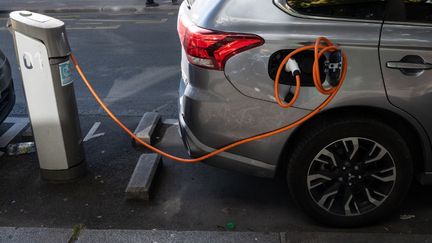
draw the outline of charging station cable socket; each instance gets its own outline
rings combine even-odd
[[[329,55],[328,60],[325,61],[325,66],[324,70],[328,77],[328,81],[330,85],[334,87],[338,86],[340,78],[341,78],[343,66],[343,58],[342,53],[340,50],[336,50],[338,51],[333,52]]]

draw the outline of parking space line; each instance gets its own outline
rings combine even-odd
[[[80,25],[100,25],[104,23],[98,22],[93,22],[89,23],[91,22],[87,23],[79,22],[75,24]]]
[[[104,136],[105,134],[106,133],[101,133],[95,134],[95,133],[101,124],[101,122],[95,122],[83,140],[85,142],[86,142],[94,138],[101,137],[99,136]]]
[[[156,20],[143,20],[135,21],[135,24],[158,24],[167,22],[168,18],[162,18],[164,19]]]
[[[69,19],[67,18],[72,19],[77,19],[81,17],[80,15],[63,15],[57,16],[53,15],[54,18]]]
[[[168,102],[168,103],[162,105],[157,107],[158,108],[153,109],[152,112],[156,112],[161,110],[167,107],[172,104],[172,102]]]
[[[85,22],[91,22],[95,21],[102,22],[119,23],[129,23],[137,21],[138,20],[128,19],[94,19],[88,18],[86,19],[79,19],[76,21]]]
[[[165,119],[161,122],[164,124],[169,125],[178,125],[179,123],[178,119]]]
[[[77,19],[70,18],[72,16],[67,16],[68,18],[60,18],[64,21],[77,21],[72,25],[66,25],[67,30],[93,30],[97,29],[104,30],[111,30],[118,29],[121,27],[120,23],[124,23],[141,24],[139,25],[146,24],[162,24],[167,22],[169,18],[153,19],[145,19],[141,20],[125,19],[88,19],[90,18],[83,19],[75,18]],[[0,27],[0,31],[5,31],[8,29],[5,27]],[[109,25],[99,26],[105,23],[107,24],[111,23],[114,25]]]
[[[7,130],[0,138],[0,148],[5,148],[29,123],[29,119],[27,118],[23,118],[9,117],[3,122],[8,123],[13,123],[14,125]]]
[[[105,30],[110,29],[112,30],[120,28],[121,25],[113,25],[109,26],[66,26],[66,29],[69,30],[96,30]]]
[[[165,23],[168,19],[169,18],[153,19],[144,19],[140,20],[128,19],[92,19],[86,18],[88,19],[62,19],[65,20],[76,20],[79,22],[95,22],[114,23]]]

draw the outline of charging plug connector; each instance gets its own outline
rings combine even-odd
[[[294,77],[298,75],[300,75],[301,72],[298,64],[296,60],[291,58],[290,58],[286,64],[285,66],[285,70],[288,72],[291,72]]]

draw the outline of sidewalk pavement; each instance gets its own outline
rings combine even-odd
[[[144,9],[150,9],[145,7],[146,0],[0,0],[0,13],[8,13],[17,10],[27,10],[35,12],[47,13],[58,12],[62,13],[67,12],[141,12],[146,10]],[[156,10],[161,9],[175,9],[179,7],[171,4],[171,0],[154,0],[161,5],[152,9]],[[178,2],[181,3],[181,0]]]
[[[346,242],[355,243],[372,242],[391,243],[408,242],[412,243],[421,242],[432,242],[432,235],[408,234],[356,233],[314,232],[292,232],[266,233],[244,232],[210,231],[176,231],[154,230],[95,230],[85,229],[72,231],[68,229],[38,228],[17,228],[5,227],[0,229],[0,242],[20,243],[41,242],[49,243],[66,242],[89,242],[96,243],[101,242],[105,243],[116,242],[149,242],[153,243],[160,242],[204,242],[208,243],[217,242],[249,243],[254,242],[279,243],[309,243],[322,242],[335,243]]]

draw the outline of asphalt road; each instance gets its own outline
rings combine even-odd
[[[180,46],[176,30],[176,13],[175,9],[137,14],[54,14],[54,16],[66,22],[69,40],[73,51],[98,93],[116,114],[128,116],[140,116],[146,111],[156,111],[165,117],[176,117],[176,105],[177,89],[180,76],[179,66],[180,54]],[[26,113],[20,75],[17,67],[11,34],[3,27],[0,31],[0,47],[11,61],[16,86],[17,100],[13,115],[22,115]],[[85,86],[78,78],[74,85],[80,114],[103,114],[103,112],[95,102]],[[6,25],[6,18],[4,15],[0,20],[0,26]]]
[[[126,200],[124,191],[140,155],[147,150],[132,148],[130,138],[126,135],[106,116],[98,115],[81,115],[82,130],[85,135],[96,122],[102,123],[95,133],[104,135],[85,142],[86,158],[89,170],[86,176],[72,183],[64,184],[49,184],[42,180],[39,175],[37,158],[35,154],[16,156],[3,156],[0,165],[0,227],[43,227],[72,229],[75,225],[83,224],[90,229],[129,229],[199,231],[227,231],[227,223],[235,223],[235,231],[248,232],[284,232],[303,233],[349,233],[422,235],[431,233],[432,206],[431,188],[414,185],[402,209],[378,224],[356,229],[339,229],[319,225],[309,219],[295,204],[289,194],[283,178],[263,179],[214,168],[204,164],[182,164],[167,159],[163,159],[163,167],[155,182],[153,197],[150,202],[130,201]],[[156,136],[162,138],[155,144],[160,148],[175,155],[185,157],[187,154],[179,137],[176,126],[163,126]],[[121,118],[129,128],[134,128],[139,123],[139,117],[123,116]],[[19,135],[15,141],[23,141]]]
[[[87,9],[87,12],[89,9],[104,8],[114,9],[123,8],[128,8],[126,9],[136,8],[140,9],[145,7],[145,0],[2,0],[0,3],[0,12],[7,12],[11,10],[23,10],[21,9],[34,10],[38,9],[41,10],[60,10],[81,9]],[[170,4],[172,0],[158,0],[155,2],[162,4]]]
[[[143,151],[132,147],[129,138],[116,127],[102,112],[82,83],[77,80],[75,86],[83,133],[87,133],[96,122],[102,123],[96,132],[105,134],[86,142],[85,146],[89,172],[85,177],[71,184],[48,184],[39,178],[36,154],[25,155],[17,157],[3,156],[0,162],[0,226],[21,227],[52,227],[71,228],[79,223],[93,229],[143,229],[224,231],[228,222],[234,223],[237,231],[276,232],[319,232],[431,234],[430,224],[432,220],[432,188],[414,185],[402,210],[380,223],[369,227],[349,230],[330,228],[318,225],[305,216],[293,202],[289,195],[283,177],[273,180],[257,178],[215,168],[203,164],[185,165],[164,159],[164,168],[157,181],[153,200],[149,202],[133,202],[125,200],[124,190],[138,158]],[[173,10],[135,15],[64,14],[56,16],[66,21],[70,40],[73,50],[96,89],[110,106],[132,130],[145,111],[157,111],[167,118],[174,118],[176,114],[177,87],[180,73],[179,68],[180,48],[175,30],[176,14]],[[180,156],[187,156],[174,125],[161,130],[158,146]],[[18,100],[12,116],[26,116],[20,77],[15,64],[13,66]],[[5,29],[0,29],[1,48],[14,64],[15,60],[11,36]],[[15,141],[23,139],[19,135]],[[4,26],[4,18],[0,24]]]

